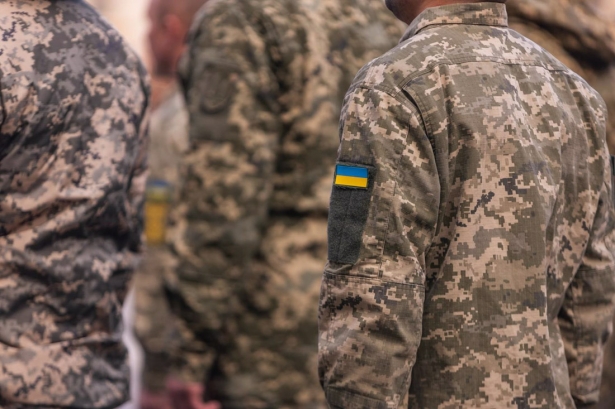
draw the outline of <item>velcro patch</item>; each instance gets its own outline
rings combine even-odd
[[[363,189],[367,189],[369,181],[369,171],[367,167],[354,166],[350,166],[338,164],[336,167],[335,178],[335,186],[344,187]]]
[[[336,166],[335,180],[330,201],[328,232],[328,257],[331,262],[346,264],[355,264],[359,258],[362,246],[364,229],[368,218],[372,193],[374,185],[376,171],[374,167],[349,164],[338,164]]]

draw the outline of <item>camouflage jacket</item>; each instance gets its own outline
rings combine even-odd
[[[317,377],[316,313],[322,268],[326,259],[326,222],[331,178],[338,143],[336,133],[343,94],[362,65],[396,45],[404,30],[380,0],[210,0],[197,18],[180,71],[189,110],[189,149],[182,159],[181,186],[172,214],[168,240],[174,256],[168,265],[167,294],[183,327],[183,379],[207,382],[208,396],[222,401],[224,408],[324,408],[324,396]]]
[[[127,284],[138,258],[142,225],[141,207],[145,182],[145,128],[143,120],[148,98],[144,67],[122,39],[91,7],[80,1],[17,0],[0,2],[0,209],[0,406],[4,408],[40,407],[103,408],[116,407],[128,398],[128,372],[125,349],[121,341],[121,310]]]
[[[329,217],[329,261],[324,274],[319,315],[320,373],[330,405],[335,408],[572,408],[596,401],[599,390],[602,348],[613,312],[612,299],[615,292],[614,222],[610,166],[605,139],[606,108],[602,99],[584,81],[535,44],[508,28],[505,5],[494,3],[477,3],[428,9],[413,22],[399,46],[362,69],[346,96],[341,123],[341,142]]]
[[[514,29],[537,43],[582,77],[599,92],[606,102],[608,111],[607,139],[611,153],[615,154],[615,85],[615,27],[612,22],[604,17],[597,8],[593,6],[590,0],[508,0],[507,5],[510,16],[510,26]]]

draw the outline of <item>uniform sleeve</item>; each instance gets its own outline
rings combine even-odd
[[[214,1],[198,19],[198,23],[191,36],[188,53],[182,62],[180,72],[189,114],[189,149],[181,158],[179,195],[172,211],[168,240],[170,248],[176,259],[176,267],[172,270],[174,285],[167,285],[168,300],[183,329],[181,355],[204,358],[183,360],[189,367],[177,368],[184,381],[204,381],[214,356],[232,339],[234,318],[239,314],[242,276],[257,253],[268,214],[268,205],[273,186],[272,176],[275,166],[280,128],[275,95],[277,83],[269,69],[263,35],[251,27],[246,16],[237,7]]]
[[[347,95],[341,121],[341,144],[331,200],[328,231],[329,239],[329,261],[325,269],[321,291],[319,314],[319,372],[328,402],[334,408],[399,408],[407,399],[412,371],[420,341],[425,290],[425,253],[435,233],[440,194],[440,187],[433,151],[416,108],[401,96],[392,96],[383,91],[358,88]],[[360,181],[367,174],[367,184]]]
[[[605,343],[612,329],[615,289],[615,210],[613,206],[611,168],[607,161],[608,170],[600,194],[598,207],[587,248],[582,258],[582,263],[573,281],[566,292],[564,302],[559,315],[559,320],[568,366],[571,392],[578,408],[588,407],[598,401]]]
[[[148,117],[149,119],[148,110],[149,88],[144,86],[145,102],[140,116],[141,120],[139,126],[135,160],[130,178],[128,190],[128,199],[130,203],[130,210],[131,224],[135,241],[132,250],[139,253],[143,252],[143,247],[144,239],[143,235],[144,227],[144,217],[143,213],[144,209],[145,192],[148,174],[147,156],[149,136]]]

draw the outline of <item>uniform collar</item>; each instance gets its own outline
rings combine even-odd
[[[424,11],[410,24],[401,41],[405,41],[418,33],[427,27],[441,25],[463,24],[464,25],[478,25],[508,27],[508,18],[505,4],[490,2],[483,2],[481,3],[465,3],[429,8]]]

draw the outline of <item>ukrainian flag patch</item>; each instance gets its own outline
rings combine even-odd
[[[335,186],[365,189],[368,189],[369,171],[367,167],[351,166],[338,164],[336,167],[335,180]]]

